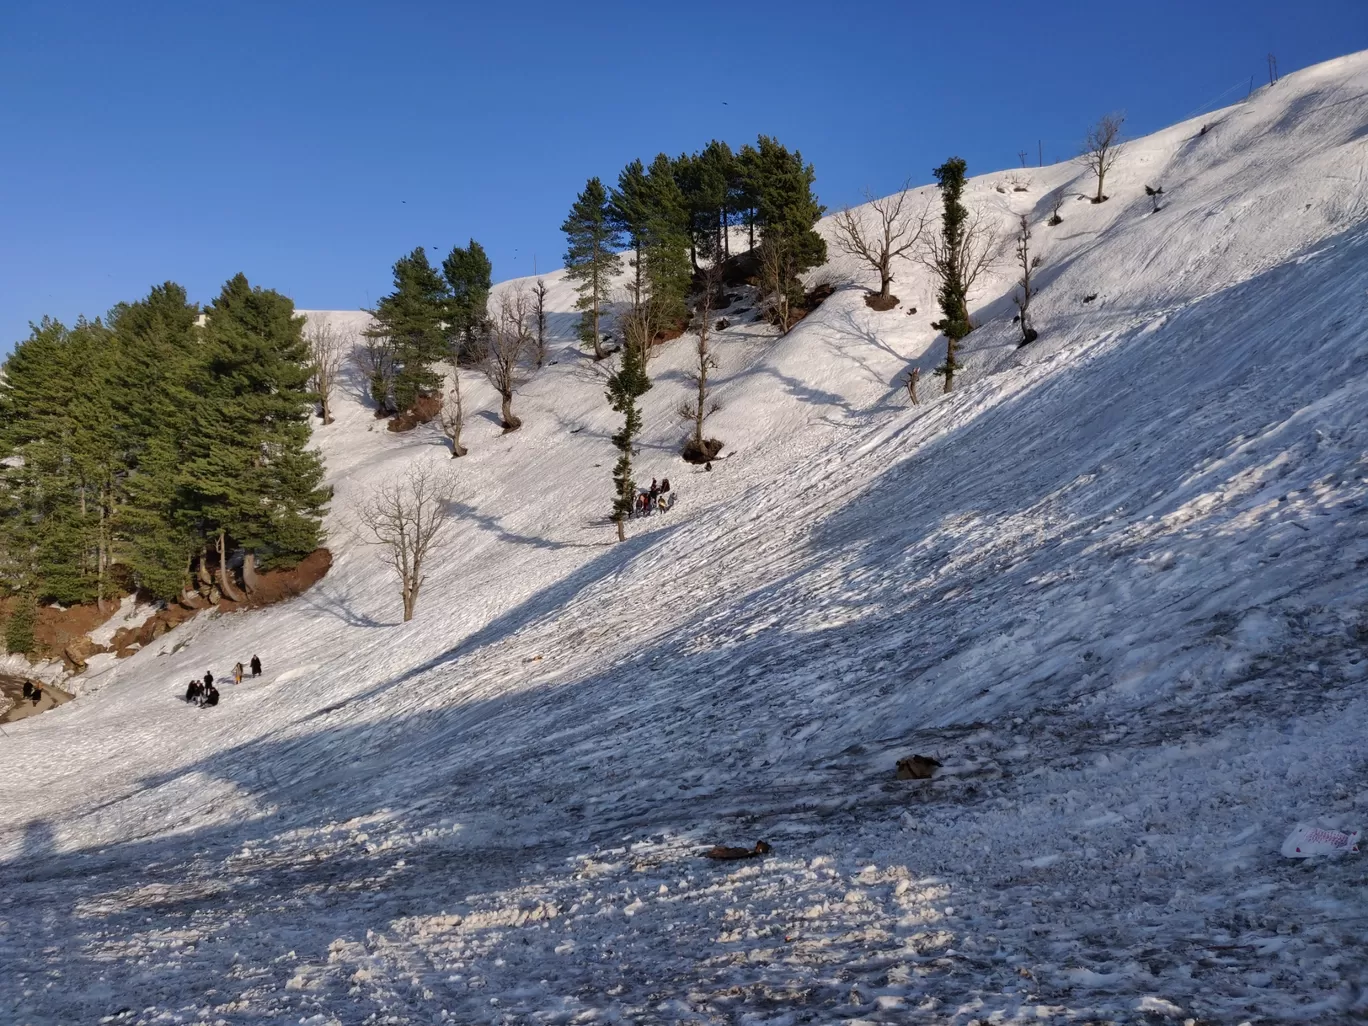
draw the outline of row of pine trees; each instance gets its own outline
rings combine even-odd
[[[0,389],[0,586],[24,603],[98,603],[132,587],[167,600],[200,585],[236,597],[237,584],[226,568],[234,552],[246,552],[245,579],[256,569],[292,565],[319,545],[325,501],[321,455],[309,447],[310,417],[316,404],[309,350],[291,300],[237,275],[205,309],[191,303],[181,286],[167,282],[136,302],[117,305],[104,319],[80,320],[71,328],[46,317],[9,356]]]
[[[627,251],[629,268],[628,301],[633,308],[648,306],[653,323],[661,330],[687,323],[687,300],[702,261],[717,262],[730,258],[732,229],[744,228],[748,251],[759,245],[769,258],[762,263],[776,269],[765,289],[785,300],[801,299],[800,274],[826,261],[826,241],[813,229],[824,211],[811,190],[816,175],[812,165],[771,137],[761,135],[754,146],[747,144],[734,153],[727,143],[714,140],[699,152],[672,158],[662,152],[647,166],[640,160],[631,161],[619,174],[616,187],[608,188],[597,176],[587,182],[562,226],[568,241],[566,267],[568,276],[579,284],[580,335],[600,359],[615,277],[622,272],[622,251]]]

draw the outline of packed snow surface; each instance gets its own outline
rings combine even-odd
[[[555,345],[514,401],[525,427],[501,435],[493,395],[467,372],[469,456],[454,462],[432,426],[397,436],[373,418],[358,380],[346,381],[336,423],[316,430],[336,492],[329,523],[334,570],[304,597],[264,612],[201,616],[128,659],[100,664],[76,702],[5,729],[0,759],[9,786],[0,817],[0,1019],[7,1023],[1221,1023],[1343,1023],[1368,1016],[1364,857],[1283,859],[1278,846],[1297,824],[1352,831],[1368,820],[1363,724],[1368,723],[1368,55],[1300,71],[1238,105],[1128,144],[1098,206],[1078,164],[976,177],[966,198],[1000,225],[1001,258],[976,297],[978,322],[953,394],[939,395],[931,282],[912,262],[896,268],[897,310],[876,314],[861,301],[867,272],[839,255],[812,276],[846,286],[784,338],[749,314],[717,335],[719,411],[709,424],[727,454],[707,473],[677,459],[692,341],[669,342],[652,363],[639,477],[670,477],[679,499],[669,514],[632,522],[622,545],[607,521],[615,421],[603,398],[604,372],[573,343],[573,291],[548,274]],[[455,474],[460,491],[413,621],[400,624],[397,586],[348,524],[369,488],[419,462]],[[1042,338],[1016,349],[1009,228],[1024,212],[1043,262],[1033,316]],[[177,697],[206,668],[221,678],[256,652],[266,670],[202,711]],[[766,839],[766,859],[714,864],[700,850]],[[896,780],[894,763],[916,753],[945,763],[935,780]],[[902,391],[908,366],[922,368],[919,406]],[[1067,189],[1062,225],[1046,226],[1054,189]],[[364,314],[311,314],[357,331]],[[1153,214],[1143,185],[1163,186],[1163,210]]]

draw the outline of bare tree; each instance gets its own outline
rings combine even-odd
[[[1152,201],[1152,213],[1158,213],[1162,209],[1160,202],[1163,195],[1163,186],[1153,187],[1147,184],[1145,187],[1146,195],[1150,197]]]
[[[326,319],[309,324],[305,332],[305,339],[310,349],[313,368],[313,385],[320,398],[323,425],[335,422],[331,405],[331,396],[336,386],[344,355],[354,347],[353,341]]]
[[[379,547],[382,561],[394,571],[400,581],[404,622],[412,619],[421,588],[425,580],[425,569],[432,546],[448,523],[448,508],[454,497],[454,483],[450,477],[427,464],[414,463],[403,473],[377,486],[358,508],[356,518],[363,540]]]
[[[1063,219],[1060,213],[1060,211],[1066,198],[1066,189],[1062,186],[1050,193],[1049,200],[1051,207],[1051,216],[1047,224],[1052,227],[1062,223]]]
[[[363,343],[352,350],[352,362],[367,381],[371,398],[376,404],[379,411],[385,413],[394,412],[392,399],[395,370],[395,355],[393,342],[386,333],[372,329],[362,333]]]
[[[543,279],[538,278],[533,289],[533,308],[536,334],[535,343],[536,368],[540,369],[544,365],[547,355],[547,325],[546,298],[548,293],[548,289]]]
[[[506,433],[520,428],[522,422],[512,411],[512,402],[515,390],[522,382],[523,360],[533,341],[529,323],[531,306],[529,297],[523,285],[519,284],[500,293],[496,310],[490,319],[481,367],[486,377],[501,398],[501,422]]]
[[[439,423],[442,433],[450,441],[452,449],[451,454],[454,459],[468,454],[468,449],[460,443],[464,419],[463,400],[458,366],[453,363],[452,374],[445,393],[439,417]]]
[[[913,405],[917,405],[919,402],[917,390],[919,381],[920,371],[919,367],[914,366],[910,368],[907,379],[907,389],[910,401]]]
[[[1103,191],[1105,176],[1119,158],[1122,144],[1121,132],[1125,117],[1123,113],[1113,113],[1104,116],[1088,131],[1078,160],[1097,177],[1097,193],[1092,202],[1099,205],[1108,198]]]
[[[759,248],[760,256],[762,292],[773,299],[772,315],[781,332],[786,333],[798,322],[798,312],[793,305],[792,284],[796,278],[795,264],[787,246],[770,240],[761,242]]]
[[[1029,221],[1026,215],[1021,215],[1016,236],[1016,256],[1021,275],[1017,282],[1020,292],[1013,297],[1018,310],[1018,320],[1022,335],[1022,347],[1036,340],[1038,333],[1030,324],[1029,309],[1034,292],[1031,273],[1041,265],[1041,257],[1029,254],[1029,243],[1031,236]]]
[[[693,431],[682,452],[683,457],[690,462],[706,462],[714,457],[721,448],[721,443],[714,439],[704,439],[704,428],[707,417],[719,410],[721,406],[710,398],[709,374],[719,366],[710,348],[710,336],[717,294],[722,284],[721,255],[715,253],[712,264],[702,270],[703,293],[695,309],[697,322],[696,326],[695,365],[689,375],[697,392],[694,397],[681,403],[678,410],[681,419],[693,421]]]
[[[929,221],[929,203],[918,210],[911,209],[911,186],[908,180],[897,194],[876,199],[866,191],[868,206],[874,213],[874,226],[866,226],[866,218],[847,207],[837,215],[834,222],[836,244],[844,252],[865,262],[880,275],[879,299],[888,299],[893,278],[891,262],[895,257],[902,257],[917,246]]]

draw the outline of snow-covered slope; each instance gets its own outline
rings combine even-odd
[[[0,819],[1,1019],[16,1022],[547,1022],[1345,1021],[1368,1013],[1361,862],[1284,862],[1277,845],[1295,822],[1359,826],[1368,808],[1362,741],[1368,678],[1368,424],[1368,54],[1298,72],[1240,105],[1131,143],[1108,181],[1109,203],[1067,202],[1061,226],[1045,227],[1051,189],[1090,190],[1076,165],[974,179],[968,198],[1001,222],[1003,259],[984,289],[955,394],[938,396],[930,282],[910,263],[897,269],[898,310],[875,314],[847,287],[783,339],[754,322],[722,332],[714,433],[732,454],[707,474],[677,460],[689,340],[671,342],[653,363],[640,475],[670,477],[679,497],[671,514],[633,523],[623,545],[606,522],[614,420],[603,399],[603,372],[571,345],[573,292],[549,274],[556,352],[516,399],[526,427],[500,435],[491,394],[476,387],[467,458],[452,462],[435,432],[385,433],[351,380],[336,424],[317,430],[335,488],[332,573],[299,601],[261,613],[201,618],[95,678],[81,700],[6,730],[0,760],[11,785]],[[397,588],[345,525],[366,489],[416,460],[448,468],[461,482],[452,527],[411,623],[399,624]],[[1030,214],[1042,266],[1034,346],[1015,349],[1007,230],[1018,213]],[[204,712],[177,701],[185,680],[259,653],[267,672]],[[695,857],[701,845],[762,838],[775,848],[765,861],[716,865]],[[895,760],[918,751],[946,764],[935,782],[894,780]],[[923,368],[921,406],[907,405],[899,378],[911,363]],[[863,283],[861,269],[838,258],[816,275]],[[1152,215],[1142,185],[1163,185],[1166,207]],[[357,330],[364,315],[316,314]]]

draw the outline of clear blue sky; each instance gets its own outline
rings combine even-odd
[[[1029,0],[925,3],[733,2],[636,3],[290,2],[8,0],[0,6],[0,351],[26,335],[30,319],[97,314],[170,278],[205,302],[238,270],[310,308],[361,308],[388,291],[393,259],[420,244],[441,252],[474,236],[489,249],[498,279],[559,266],[564,243],[558,227],[577,190],[594,174],[610,182],[628,159],[697,149],[715,136],[736,144],[774,134],[816,165],[819,197],[832,209],[857,199],[863,187],[886,192],[958,152],[974,173],[1010,166],[1043,139],[1046,162],[1071,156],[1086,126],[1103,112],[1124,108],[1129,131],[1139,135],[1245,93],[1251,76],[1266,81],[1266,53],[1274,51],[1284,72],[1368,46],[1367,0]]]

